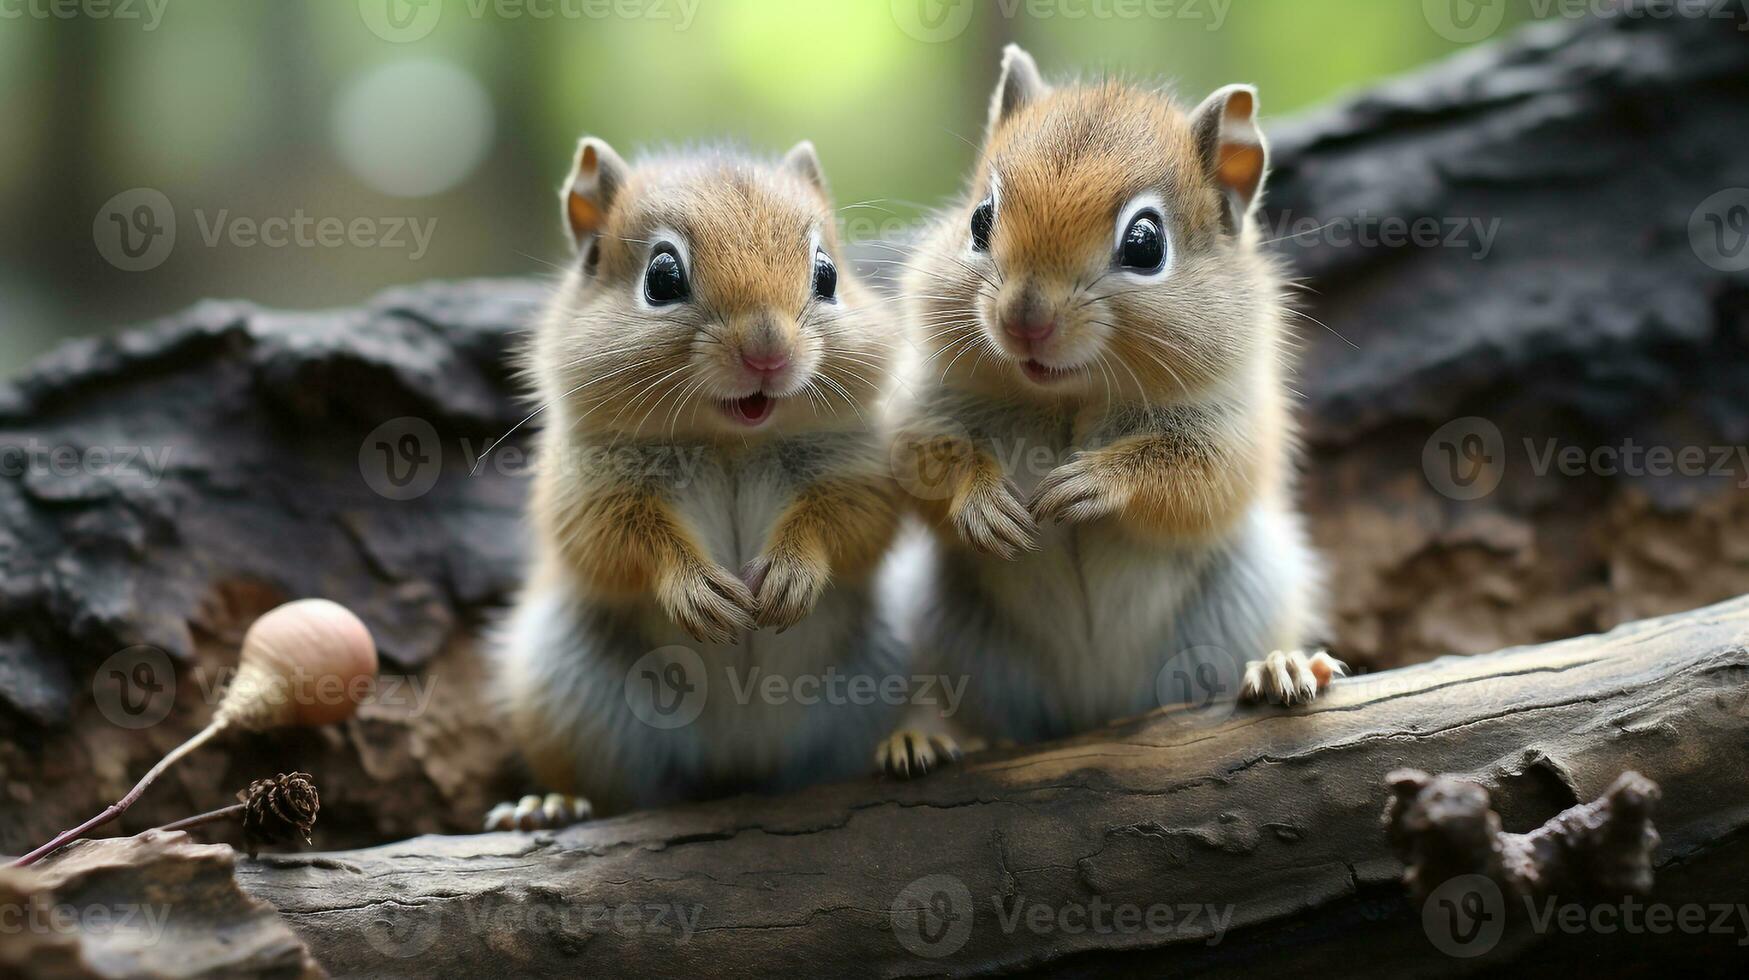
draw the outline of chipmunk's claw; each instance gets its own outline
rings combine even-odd
[[[978,551],[1005,559],[1013,559],[1021,552],[1037,549],[1038,527],[1033,517],[1018,498],[1017,488],[1009,481],[993,481],[972,490],[952,517],[952,521],[962,540]]]
[[[1310,702],[1336,677],[1347,676],[1348,667],[1322,650],[1309,654],[1301,650],[1272,652],[1265,659],[1247,663],[1239,695],[1245,701],[1271,700],[1287,706]]]
[[[753,629],[756,603],[752,593],[741,579],[712,564],[701,563],[676,574],[657,591],[657,600],[672,620],[701,642],[732,643],[740,635]]]
[[[1050,522],[1077,524],[1112,515],[1122,510],[1122,502],[1105,480],[1100,479],[1096,464],[1084,455],[1061,465],[1045,477],[1036,488],[1029,505],[1033,517],[1040,525]]]
[[[755,596],[756,623],[760,628],[775,627],[780,633],[795,625],[808,615],[826,588],[828,577],[824,570],[794,557],[782,556],[762,556],[751,562],[743,572],[743,577]]]
[[[592,816],[592,804],[584,797],[550,793],[543,796],[530,794],[518,800],[499,803],[490,810],[484,819],[484,830],[497,831],[554,829],[589,820]]]
[[[900,779],[918,778],[962,759],[963,750],[951,736],[904,729],[893,733],[877,747],[876,766],[878,770]]]

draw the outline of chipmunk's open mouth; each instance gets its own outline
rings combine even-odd
[[[1049,384],[1069,376],[1075,372],[1071,369],[1050,367],[1036,360],[1029,359],[1021,362],[1022,370],[1029,380],[1039,384]]]
[[[776,400],[763,393],[758,393],[722,403],[723,410],[731,418],[745,426],[756,427],[768,420],[775,408]]]

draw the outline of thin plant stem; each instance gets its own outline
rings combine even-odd
[[[242,802],[204,813],[192,816],[155,828],[156,831],[165,831],[186,830],[242,816],[248,804]]]
[[[123,797],[100,813],[74,828],[63,832],[50,841],[11,863],[9,867],[27,867],[68,843],[113,820],[127,810],[158,777],[173,764],[224,730],[230,721],[222,715],[168,754],[159,762]]]

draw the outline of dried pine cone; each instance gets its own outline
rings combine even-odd
[[[319,796],[311,775],[294,771],[271,778],[254,780],[247,789],[238,793],[238,799],[244,804],[243,827],[246,846],[251,857],[255,856],[261,845],[279,843],[293,837],[302,838],[306,844],[311,843],[311,834],[319,809]]]

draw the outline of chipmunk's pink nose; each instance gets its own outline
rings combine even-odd
[[[1004,319],[1003,324],[1004,331],[1015,338],[1033,343],[1040,342],[1050,337],[1056,329],[1055,318],[1027,315],[1021,317]]]
[[[743,364],[752,372],[760,374],[773,374],[781,371],[789,365],[789,357],[787,352],[780,351],[767,353],[756,353],[744,351],[742,355]]]

